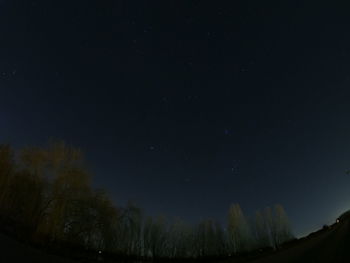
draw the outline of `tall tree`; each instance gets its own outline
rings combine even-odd
[[[276,227],[275,222],[273,217],[274,217],[272,209],[270,207],[266,207],[263,211],[264,225],[268,235],[269,241],[269,245],[275,249],[277,248],[276,231]]]
[[[119,218],[118,235],[119,236],[118,241],[118,250],[128,255],[137,255],[141,254],[142,244],[141,245],[142,225],[142,212],[140,208],[131,202],[128,202],[125,208],[122,208]]]
[[[240,204],[234,204],[229,208],[228,219],[229,248],[231,253],[235,254],[239,252],[249,250],[251,245],[251,234],[249,226],[239,205]]]
[[[22,162],[33,172],[46,180],[48,186],[44,198],[39,225],[39,231],[50,235],[52,240],[64,240],[71,228],[72,222],[72,214],[76,211],[80,200],[84,199],[89,194],[90,188],[90,175],[86,170],[79,150],[61,143],[51,143],[47,149],[27,149],[22,152]]]
[[[154,219],[150,217],[147,218],[145,222],[143,234],[144,238],[144,242],[145,256],[151,257],[153,258],[157,258],[161,257],[165,255],[165,250],[167,246],[167,242],[168,234],[166,220],[164,216],[159,216]]]
[[[256,242],[256,246],[259,248],[267,247],[271,245],[268,227],[266,224],[265,219],[263,215],[260,211],[257,211],[255,216],[254,229],[254,234]]]
[[[283,243],[292,239],[293,238],[293,234],[292,233],[291,228],[288,217],[282,205],[277,204],[274,208],[275,208],[274,224],[275,226],[275,238],[277,246]]]

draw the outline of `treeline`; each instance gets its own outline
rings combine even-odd
[[[103,190],[96,190],[91,187],[91,176],[86,168],[81,151],[61,143],[50,143],[47,148],[33,147],[28,147],[16,152],[8,145],[0,145],[0,212],[1,218],[9,219],[25,229],[25,236],[33,242],[54,246],[61,244],[68,244],[78,246],[91,251],[103,251],[126,257],[159,258],[186,258],[225,257],[260,248],[267,247],[277,248],[283,243],[293,238],[285,211],[282,206],[276,205],[273,209],[267,208],[257,213],[254,219],[247,220],[238,204],[233,205],[229,208],[226,228],[213,220],[204,220],[195,225],[191,225],[181,220],[168,220],[164,217],[145,217],[140,208],[130,203],[123,207],[116,207]]]

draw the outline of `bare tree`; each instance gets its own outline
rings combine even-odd
[[[46,237],[45,242],[50,245],[65,242],[74,245],[81,245],[87,249],[108,251],[128,256],[140,256],[154,258],[185,258],[214,257],[247,251],[257,246],[262,247],[270,246],[276,248],[293,237],[287,215],[281,205],[276,205],[273,212],[269,206],[262,211],[256,213],[254,224],[248,223],[239,205],[235,204],[229,208],[227,229],[223,230],[222,226],[213,220],[203,220],[196,225],[190,225],[180,220],[175,220],[171,225],[166,218],[161,216],[144,220],[142,210],[130,202],[124,207],[115,207],[105,191],[91,189],[91,175],[87,170],[81,151],[62,142],[51,142],[47,148],[33,147],[24,148],[16,156],[9,146],[0,144],[0,215],[16,221],[26,228],[34,238],[41,237]]]
[[[159,216],[154,219],[150,217],[147,218],[144,227],[143,235],[144,243],[145,256],[156,258],[161,257],[165,255],[165,249],[167,245],[167,227],[166,220],[164,216]]]
[[[118,225],[117,236],[117,249],[120,253],[124,253],[127,255],[140,255],[142,248],[142,220],[143,218],[141,209],[137,206],[131,202],[128,202],[127,207],[120,209],[118,220],[119,220]]]
[[[180,219],[176,219],[174,223],[170,226],[168,237],[169,253],[169,257],[174,258],[182,258],[189,257],[193,256],[193,250],[192,252],[193,242],[193,234],[192,227],[184,222],[184,221]]]
[[[239,205],[235,204],[230,207],[228,217],[228,224],[229,244],[229,248],[231,253],[235,254],[239,252],[249,250],[251,247],[251,233],[247,222]]]
[[[256,246],[259,248],[267,247],[271,245],[268,227],[267,226],[264,217],[260,211],[257,211],[255,216],[254,229],[254,234],[256,242]]]
[[[282,205],[277,204],[274,208],[275,208],[274,222],[275,228],[275,238],[277,246],[278,246],[283,243],[292,239],[293,237],[288,217]]]

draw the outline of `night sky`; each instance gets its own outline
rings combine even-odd
[[[45,145],[50,138],[62,139],[83,150],[94,174],[94,186],[107,189],[116,205],[123,205],[129,200],[136,202],[150,215],[164,214],[170,217],[178,216],[195,223],[202,218],[215,218],[225,223],[228,208],[231,203],[239,203],[246,215],[253,215],[255,210],[279,203],[285,207],[297,235],[305,234],[333,221],[337,215],[350,208],[350,176],[344,173],[350,166],[350,19],[347,6],[330,6],[310,1],[279,1],[275,3],[267,1],[116,1],[48,1],[0,0],[0,142],[19,147],[26,145]]]

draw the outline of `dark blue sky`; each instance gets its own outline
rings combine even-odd
[[[264,1],[134,1],[4,1],[0,1],[0,142],[8,142],[17,147],[29,144],[45,144],[49,138],[63,139],[84,150],[95,176],[95,185],[107,189],[117,204],[123,204],[129,199],[134,200],[148,213],[182,217],[193,222],[205,217],[212,217],[224,221],[230,204],[238,202],[249,216],[257,209],[277,203],[284,205],[297,234],[304,234],[334,220],[338,214],[350,207],[350,177],[344,173],[350,166],[350,49],[349,18],[346,7],[306,4],[302,1],[284,1],[278,4]]]

